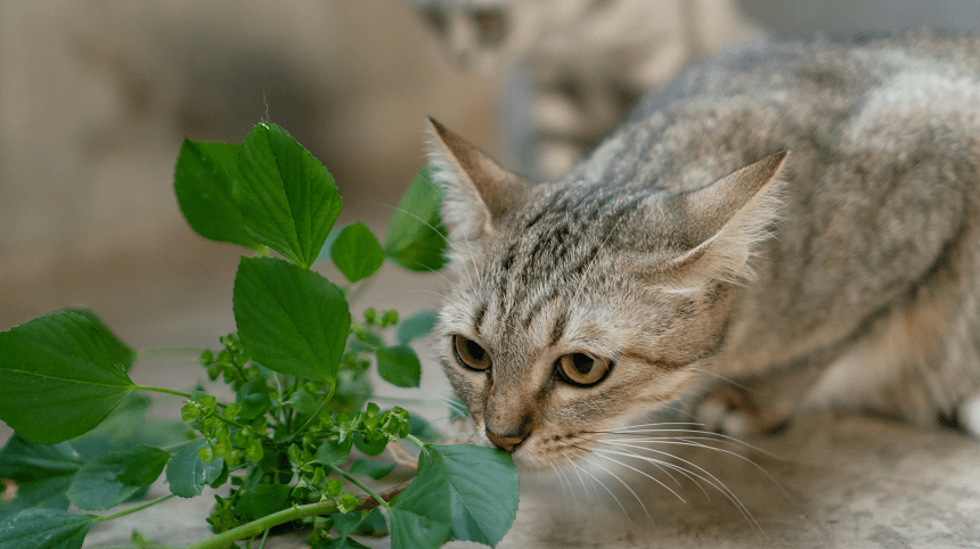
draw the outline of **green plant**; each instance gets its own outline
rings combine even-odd
[[[436,270],[443,265],[444,230],[438,220],[438,195],[424,170],[413,181],[391,223],[384,247],[360,222],[333,231],[342,203],[328,171],[280,127],[260,122],[241,145],[184,141],[175,170],[175,189],[182,212],[195,231],[209,239],[252,247],[256,255],[241,258],[235,279],[233,306],[237,332],[222,337],[219,351],[202,350],[199,361],[211,382],[222,380],[235,395],[234,401],[220,402],[203,384],[189,392],[139,385],[128,374],[139,354],[120,341],[88,310],[63,310],[34,319],[0,334],[0,418],[17,431],[0,452],[0,479],[17,497],[0,505],[0,548],[79,548],[92,525],[131,513],[169,498],[198,496],[205,486],[229,486],[207,519],[217,535],[189,546],[195,549],[229,547],[235,541],[267,536],[271,529],[310,529],[309,544],[316,548],[363,547],[350,534],[390,530],[393,548],[436,548],[449,539],[467,539],[493,545],[507,532],[517,510],[517,475],[508,453],[465,445],[434,445],[417,437],[420,423],[399,407],[384,411],[372,401],[365,373],[375,363],[382,378],[401,387],[419,386],[420,363],[409,343],[431,331],[434,315],[424,312],[400,323],[397,312],[367,309],[361,319],[352,319],[347,301],[360,294],[386,258],[413,270]],[[358,478],[382,479],[395,465],[369,459],[404,439],[419,447],[418,472],[410,486],[377,493]],[[147,391],[183,397],[182,422],[146,421]],[[163,473],[172,494],[107,515],[69,513],[68,504],[95,512],[139,500]],[[329,256],[347,281],[340,287],[309,268]],[[134,534],[137,547],[150,542]],[[353,448],[365,456],[351,460]]]

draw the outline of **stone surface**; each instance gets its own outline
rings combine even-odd
[[[748,549],[760,547],[900,549],[980,547],[980,443],[952,430],[928,431],[879,419],[823,414],[805,417],[784,434],[750,441],[756,449],[740,451],[749,461],[725,453],[690,448],[677,454],[692,472],[712,476],[746,507],[746,515],[723,493],[706,485],[704,492],[675,473],[680,486],[649,465],[639,468],[660,479],[685,499],[684,503],[658,484],[635,473],[621,475],[636,495],[594,466],[590,472],[606,485],[608,492],[588,476],[566,473],[562,481],[523,478],[520,510],[513,528],[498,549],[636,549],[654,547],[669,549],[702,548]],[[85,547],[125,544],[134,528],[155,539],[176,545],[208,535],[202,517],[210,506],[210,496],[189,501],[173,501],[94,529]],[[266,546],[272,549],[302,548],[302,535],[274,539]],[[387,539],[364,539],[370,547],[388,547]],[[446,547],[460,549],[480,545],[455,541]],[[161,485],[155,492],[167,493]]]

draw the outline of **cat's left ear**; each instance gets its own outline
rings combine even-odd
[[[781,176],[788,153],[785,149],[733,173],[702,189],[680,196],[679,208],[683,213],[688,238],[699,244],[669,261],[661,269],[662,280],[670,287],[681,290],[707,287],[712,281],[732,281],[752,275],[746,264],[759,243],[769,237],[771,225],[778,220],[782,203],[781,197],[784,180]]]
[[[502,168],[493,160],[434,120],[429,118],[433,140],[430,155],[430,163],[436,168],[435,177],[442,187],[444,193],[442,213],[443,220],[449,230],[451,238],[475,241],[492,232],[494,223],[518,207],[523,201],[529,186],[524,179]]]

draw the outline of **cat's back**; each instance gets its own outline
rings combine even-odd
[[[980,37],[921,31],[893,37],[853,39],[841,42],[824,39],[790,42],[760,41],[715,57],[681,75],[667,88],[646,98],[628,122],[593,155],[573,176],[613,184],[659,186],[676,192],[695,189],[779,149],[790,148],[795,166],[808,169],[815,160],[835,162],[859,155],[895,159],[936,146],[967,147],[980,129]]]

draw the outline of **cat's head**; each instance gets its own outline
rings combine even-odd
[[[468,407],[478,432],[525,464],[561,464],[590,450],[602,431],[622,426],[632,418],[678,398],[693,383],[699,368],[717,352],[725,336],[734,289],[749,273],[749,259],[777,216],[780,183],[777,178],[787,153],[777,153],[693,192],[671,195],[639,185],[614,188],[574,179],[562,183],[530,185],[433,121],[433,164],[444,193],[443,217],[452,241],[451,264],[457,279],[441,311],[437,338],[443,366],[458,396]]]
[[[548,27],[548,21],[558,16],[568,17],[564,12],[576,11],[576,6],[587,2],[566,2],[562,5],[554,5],[553,0],[410,0],[412,4],[435,35],[450,62],[463,69],[481,71],[489,70],[504,61],[508,61],[520,56],[533,45],[542,29]]]

